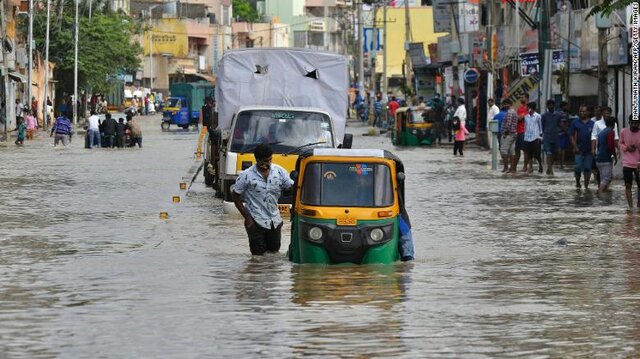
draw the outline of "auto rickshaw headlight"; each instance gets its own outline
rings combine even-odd
[[[309,229],[308,234],[309,238],[313,241],[319,241],[322,239],[323,233],[321,228],[317,227],[311,227],[313,228]]]
[[[383,230],[379,228],[374,228],[370,233],[370,237],[373,241],[377,242],[383,240],[384,238],[384,234]]]

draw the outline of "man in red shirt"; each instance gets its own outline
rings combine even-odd
[[[395,116],[395,114],[397,110],[400,106],[398,102],[397,101],[395,96],[391,96],[388,105],[391,116]]]
[[[512,171],[515,171],[520,158],[521,151],[524,151],[524,143],[525,123],[524,118],[529,112],[528,104],[529,102],[529,93],[523,93],[520,98],[520,104],[517,109],[516,113],[518,118],[517,131],[517,135],[516,139],[514,160],[515,164],[513,166]],[[525,169],[522,171],[526,171],[526,167]]]

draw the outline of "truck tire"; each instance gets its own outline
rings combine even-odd
[[[208,164],[209,163],[205,162],[203,170],[204,177],[204,181],[206,186],[212,186],[214,182],[214,178],[212,174],[211,175],[208,169]]]
[[[224,200],[229,202],[233,202],[233,199],[231,195],[231,186],[236,182],[232,180],[224,180],[223,183],[223,189],[224,193],[223,194],[223,198]]]
[[[168,131],[170,126],[170,123],[167,121],[163,121],[161,124],[161,129],[164,131]]]

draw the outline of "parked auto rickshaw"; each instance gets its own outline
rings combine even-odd
[[[402,162],[394,155],[387,151],[372,149],[333,149],[317,148],[299,155],[292,177],[295,182],[293,195],[295,200],[291,212],[291,241],[289,249],[289,259],[296,263],[321,263],[325,264],[348,263],[362,264],[379,263],[391,263],[399,260],[399,216],[404,212],[404,168]]]
[[[436,137],[434,125],[434,113],[429,107],[402,107],[397,110],[395,115],[391,138],[394,145],[403,146],[431,145],[434,141]]]
[[[168,130],[172,124],[186,129],[191,125],[198,125],[199,113],[198,111],[198,118],[190,113],[189,106],[185,97],[169,97],[168,102],[163,111],[163,118],[161,124],[161,128],[164,130]]]

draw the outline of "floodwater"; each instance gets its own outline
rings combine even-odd
[[[406,162],[408,209],[412,218],[417,257],[414,262],[385,266],[319,266],[290,264],[285,257],[289,227],[285,225],[282,253],[252,259],[240,218],[222,215],[220,203],[199,175],[187,193],[178,187],[194,163],[197,132],[177,130],[161,133],[158,116],[142,118],[144,149],[85,150],[77,137],[69,148],[54,149],[50,138],[28,141],[24,147],[0,146],[0,358],[92,357],[226,357],[249,358],[328,357],[394,358],[437,357],[635,357],[640,355],[640,219],[637,211],[627,212],[621,180],[615,181],[612,195],[599,197],[593,191],[575,190],[571,173],[559,171],[554,178],[536,174],[514,178],[490,169],[490,152],[468,148],[464,158],[451,156],[451,147],[395,149],[388,138],[361,136],[367,129],[353,122],[347,130],[355,134],[354,146],[390,149]],[[169,212],[169,220],[159,218],[162,211]],[[172,196],[181,196],[181,203],[172,203]]]

